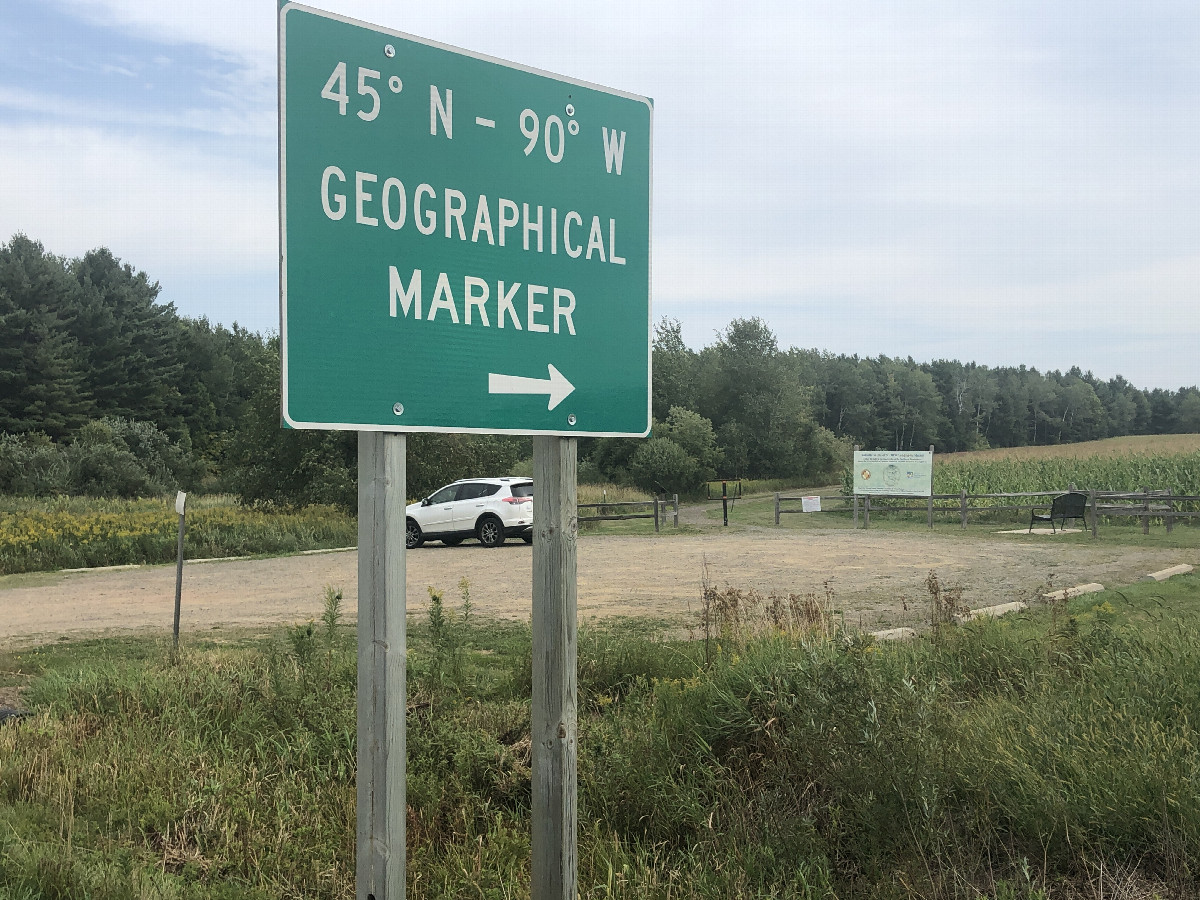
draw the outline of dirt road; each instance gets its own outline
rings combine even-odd
[[[847,624],[871,628],[918,623],[924,614],[925,578],[934,569],[943,583],[963,585],[966,603],[979,607],[1031,596],[1052,577],[1054,588],[1095,581],[1114,586],[1134,582],[1144,574],[1182,562],[1200,564],[1196,550],[1150,550],[1072,542],[1051,537],[996,535],[980,540],[935,533],[829,530],[788,531],[752,528],[734,532],[653,536],[582,535],[578,555],[579,612],[582,620],[642,615],[683,621],[696,613],[705,570],[712,584],[786,593],[822,591],[827,580]],[[0,646],[26,645],[67,635],[170,631],[176,571],[172,565],[129,569],[0,578]],[[291,623],[319,617],[325,585],[343,589],[347,613],[355,610],[357,553],[348,551],[320,555],[189,564],[185,567],[182,628],[189,630]],[[531,614],[531,548],[518,540],[488,551],[471,542],[455,548],[429,545],[408,554],[408,608],[418,614],[426,608],[428,585],[442,590],[449,601],[457,604],[459,579],[468,578],[473,602],[480,614],[525,619]]]

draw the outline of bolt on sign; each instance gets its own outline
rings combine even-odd
[[[932,493],[933,454],[929,451],[855,451],[853,456],[854,462],[854,493],[860,495],[896,495],[929,497]]]
[[[290,3],[280,13],[281,342],[283,419],[296,428],[580,435],[645,435],[650,429],[651,302],[650,293],[651,100],[472,53]]]

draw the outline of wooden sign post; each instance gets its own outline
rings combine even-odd
[[[533,592],[532,597],[532,871],[531,896],[535,900],[575,900],[577,893],[577,559],[577,438],[538,436],[534,438]]]
[[[356,900],[403,900],[405,888],[406,730],[406,571],[405,544],[406,436],[398,433],[360,432],[358,459],[358,615]]]

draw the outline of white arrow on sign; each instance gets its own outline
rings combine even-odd
[[[548,394],[548,411],[554,409],[576,389],[552,364],[547,364],[549,378],[544,379],[489,373],[489,394]]]

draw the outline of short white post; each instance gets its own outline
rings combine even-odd
[[[177,565],[174,605],[172,657],[172,662],[178,662],[178,657],[181,613],[181,595],[183,571],[184,553],[186,492],[178,491],[176,501],[176,510],[178,518]]]

